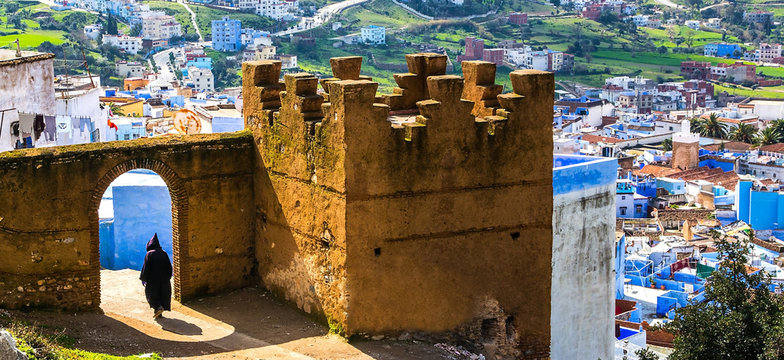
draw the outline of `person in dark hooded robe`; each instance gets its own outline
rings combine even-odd
[[[147,252],[145,257],[143,266],[141,270],[140,279],[145,287],[145,293],[147,301],[150,306],[154,311],[153,318],[159,318],[164,311],[171,311],[171,289],[172,265],[168,255],[161,247],[156,233],[147,244],[146,248]]]

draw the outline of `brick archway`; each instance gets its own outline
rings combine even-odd
[[[181,178],[168,166],[159,160],[147,159],[137,159],[126,161],[115,166],[102,177],[95,186],[90,202],[90,261],[91,273],[99,280],[93,283],[97,288],[92,288],[93,303],[100,306],[100,248],[98,211],[103,194],[112,182],[121,175],[131,170],[140,169],[145,169],[153,171],[161,177],[168,187],[172,203],[172,242],[173,252],[172,257],[174,282],[173,295],[176,300],[182,301],[184,272],[182,260],[183,255],[187,253],[187,241],[180,241],[188,239],[187,223],[188,205],[185,187]]]

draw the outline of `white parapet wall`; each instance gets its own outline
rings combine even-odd
[[[617,164],[616,159],[556,155],[554,160],[553,181],[554,192],[551,309],[551,359],[556,360],[581,359],[612,359],[614,352],[614,291],[615,199]]]

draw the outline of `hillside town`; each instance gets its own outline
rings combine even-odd
[[[547,2],[380,0],[309,1],[301,0],[44,0],[2,3],[0,78],[15,82],[0,93],[0,175],[14,180],[0,186],[0,248],[30,260],[0,267],[0,328],[0,340],[27,342],[5,322],[6,312],[39,308],[98,309],[101,302],[124,307],[103,298],[101,277],[116,271],[143,271],[149,227],[156,227],[155,242],[172,257],[174,298],[178,302],[253,287],[307,315],[315,319],[312,326],[352,340],[329,344],[341,355],[356,350],[358,337],[391,358],[497,359],[630,359],[704,358],[711,350],[694,345],[702,335],[684,325],[693,310],[719,305],[722,274],[740,268],[751,302],[768,297],[784,317],[784,60],[781,4],[690,1],[556,0]],[[56,205],[64,218],[40,224],[16,196],[30,196],[47,188],[26,184],[23,167],[40,169],[56,183],[77,167],[48,169],[73,159],[84,161],[85,185],[56,185],[54,201],[69,199],[60,188],[69,186],[96,203],[69,209]],[[241,346],[217,345],[204,356],[239,350],[244,358],[278,357],[363,358],[307,351],[312,345],[251,351],[271,342],[242,333]],[[504,264],[507,246],[548,255],[547,261],[521,260],[515,264],[549,272],[532,277],[527,269],[492,267],[494,257]],[[207,329],[229,326],[196,311],[175,310]],[[411,297],[393,309],[419,316],[379,316],[390,295]],[[532,314],[518,288],[537,288],[536,305],[547,304],[545,313]],[[196,357],[138,346],[120,355]],[[47,248],[47,241],[63,246],[81,238],[92,243],[65,255]],[[546,182],[553,201],[542,208],[529,204],[535,193]],[[456,292],[448,304],[473,316],[451,315],[438,305],[445,289]],[[414,285],[376,276],[411,269]],[[466,130],[460,119],[468,119],[478,130],[457,140],[440,137]],[[464,241],[483,242],[504,231],[504,245],[464,245]],[[75,287],[93,295],[71,299],[54,293]],[[82,267],[69,276],[51,275],[68,261]],[[388,133],[401,143],[351,139]],[[418,249],[398,247],[409,242],[425,246],[429,260],[416,259]],[[544,133],[513,123],[541,119]],[[204,279],[227,268],[219,286]],[[174,334],[190,341],[203,342],[202,334]],[[84,220],[68,211],[89,211],[97,216]],[[191,253],[179,243],[192,230]],[[13,280],[16,273],[31,274],[29,284]],[[146,326],[165,332],[166,326],[146,319]],[[36,352],[13,344],[25,359]],[[198,241],[228,234],[202,247]],[[34,246],[13,242],[26,235]],[[478,164],[504,164],[503,171]],[[86,190],[100,180],[101,191]],[[188,220],[188,210],[204,218]],[[530,235],[535,246],[520,244]],[[458,244],[450,250],[439,239]]]

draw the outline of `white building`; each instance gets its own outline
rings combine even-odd
[[[773,44],[761,43],[755,51],[755,55],[756,59],[760,62],[767,63],[772,62],[773,59],[781,56],[782,48],[780,44]]]
[[[188,69],[188,76],[192,83],[195,90],[200,92],[207,91],[214,91],[214,77],[212,71],[209,69],[204,69],[193,66]]]
[[[368,44],[378,45],[385,44],[386,35],[386,31],[385,27],[372,25],[365,27],[361,28],[361,39],[363,43]]]
[[[298,67],[297,59],[297,55],[279,55],[275,57],[282,62],[282,69],[293,69]]]
[[[298,0],[256,0],[254,6],[256,14],[272,18],[279,21],[282,20],[289,20],[294,18],[294,14],[299,10],[299,4]]]
[[[527,51],[530,51],[530,46],[525,48],[508,48],[504,49],[505,54],[505,61],[512,64],[516,66],[524,66],[526,63],[526,55]]]
[[[707,20],[709,21],[703,23],[704,26],[713,29],[721,29],[721,18],[711,18]]]
[[[547,51],[530,51],[526,53],[525,67],[529,69],[535,69],[544,71],[548,71],[549,66],[548,61],[549,59]]]
[[[116,64],[116,71],[119,77],[143,77],[146,70],[146,67],[140,63],[134,62],[121,61]]]
[[[130,54],[137,54],[142,48],[142,39],[138,37],[132,37],[125,35],[113,36],[115,35],[103,35],[102,39],[103,43],[116,47]]]
[[[154,40],[169,39],[175,36],[182,36],[181,26],[173,16],[165,15],[162,16],[158,15],[153,16],[149,16],[142,19],[142,35],[143,39],[150,39]]]
[[[84,27],[84,33],[86,37],[92,40],[97,40],[101,35],[103,28],[102,24],[98,23],[99,24],[88,25]]]
[[[699,30],[700,26],[701,26],[700,21],[696,20],[688,20],[684,22],[684,26],[686,26],[694,30]]]

